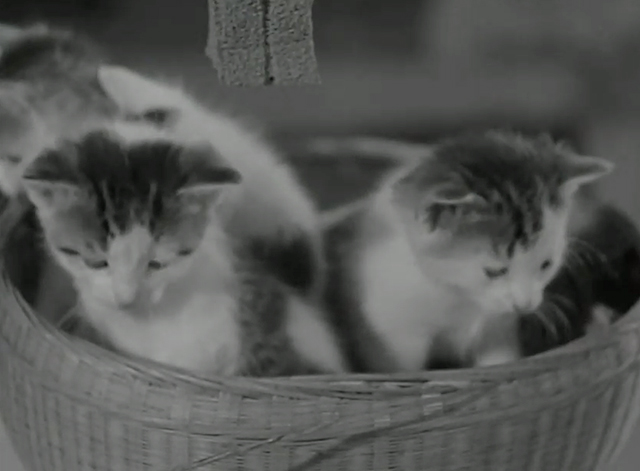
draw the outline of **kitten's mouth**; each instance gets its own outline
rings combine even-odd
[[[538,310],[542,303],[541,302],[537,303],[530,303],[522,305],[515,305],[511,307],[511,312],[518,316],[531,314]]]
[[[152,291],[151,296],[151,302],[152,304],[156,304],[161,300],[163,293],[163,289],[161,288],[157,288],[156,290]]]
[[[163,294],[163,289],[159,288],[147,294],[143,295],[138,295],[135,299],[130,302],[121,302],[117,303],[120,310],[130,313],[135,313],[136,316],[144,316],[149,312],[152,307],[160,302]]]

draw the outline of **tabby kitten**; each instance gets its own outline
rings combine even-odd
[[[106,128],[92,131],[76,141],[69,141],[39,156],[25,171],[24,184],[28,197],[35,206],[49,253],[72,279],[78,294],[77,313],[108,347],[132,356],[146,358],[201,374],[236,375],[284,375],[302,373],[343,371],[342,360],[332,333],[318,310],[287,290],[257,266],[240,241],[227,233],[218,220],[219,205],[242,185],[242,176],[207,143],[184,141],[150,127],[128,123],[116,123]]]
[[[220,216],[230,236],[242,240],[258,260],[285,283],[306,294],[314,294],[320,287],[323,276],[323,262],[316,208],[285,162],[255,133],[248,130],[238,122],[216,111],[209,111],[181,89],[143,76],[121,67],[103,66],[99,72],[99,80],[105,91],[131,119],[153,120],[163,129],[168,129],[185,138],[206,140],[243,175],[243,189],[224,201],[219,208]]]
[[[0,163],[0,191],[6,195],[14,195],[20,188],[20,176],[24,168],[38,153],[60,137],[72,137],[105,118],[116,116],[117,106],[102,90],[97,79],[98,66],[105,60],[98,48],[86,39],[70,31],[57,29],[41,24],[22,29],[14,26],[0,25],[0,111],[4,116],[3,123],[10,132],[0,135],[0,147],[4,148]]]
[[[612,164],[600,158],[576,156],[546,138],[529,139],[515,134],[494,131],[446,140],[438,144],[419,161],[400,170],[386,181],[374,196],[332,220],[324,232],[329,268],[325,297],[344,339],[353,368],[358,371],[390,372],[419,370],[441,362],[454,362],[464,366],[498,364],[521,358],[517,327],[518,315],[536,310],[542,301],[544,290],[562,265],[567,245],[567,222],[572,201],[578,188],[611,172]]]

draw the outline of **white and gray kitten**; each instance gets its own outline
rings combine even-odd
[[[16,121],[30,126],[22,126],[19,140],[13,135],[10,152],[0,153],[0,190],[10,196],[20,189],[19,177],[24,168],[39,151],[62,137],[74,137],[102,120],[117,116],[154,123],[161,128],[171,130],[187,140],[208,140],[214,148],[243,173],[244,185],[220,207],[220,216],[233,236],[244,240],[255,258],[286,283],[306,295],[315,295],[322,281],[324,270],[316,209],[288,167],[264,141],[234,120],[201,107],[196,100],[178,88],[147,78],[125,68],[105,65],[105,58],[91,42],[69,31],[40,26],[23,29],[0,25],[0,89],[20,86],[19,95],[12,91],[11,100],[19,100],[27,109],[13,117]],[[6,107],[0,95],[0,109]]]
[[[170,130],[185,139],[206,140],[243,175],[243,187],[220,206],[220,216],[231,236],[242,239],[254,256],[282,281],[305,294],[315,294],[322,283],[324,270],[318,215],[314,204],[289,167],[275,150],[256,133],[248,129],[239,122],[219,112],[207,110],[193,97],[180,88],[144,76],[122,67],[102,66],[98,74],[101,86],[129,118],[156,122],[159,128]]]
[[[225,197],[242,183],[242,175],[206,142],[185,141],[148,126],[129,123],[115,123],[41,154],[25,171],[24,184],[27,195],[36,208],[47,249],[54,260],[71,278],[79,296],[76,314],[89,324],[104,344],[131,356],[147,358],[204,375],[277,375],[344,371],[343,361],[334,336],[319,310],[284,286],[257,264],[243,243],[228,233],[220,222],[218,212]]]
[[[610,324],[626,314],[640,298],[640,232],[635,222],[620,209],[606,201],[592,185],[587,185],[575,193],[568,228],[569,246],[562,267],[545,289],[544,301],[537,310],[519,318],[519,337],[523,356],[531,356],[560,346],[588,334],[607,329]],[[390,170],[420,160],[432,147],[424,143],[356,135],[352,136],[315,138],[295,142],[294,152],[305,156],[306,161],[323,162],[333,159],[343,162],[356,161],[358,171],[349,172],[350,180],[358,181],[356,185],[338,180],[332,194],[320,194],[332,206],[367,195]],[[322,216],[328,226],[355,210],[352,204],[329,211]],[[443,368],[459,367],[461,363],[453,357],[429,366]],[[321,171],[307,177],[312,188],[324,178]]]
[[[544,138],[531,139],[505,132],[489,132],[442,141],[420,159],[395,173],[374,195],[328,221],[325,239],[329,267],[325,297],[344,339],[354,370],[383,372],[420,370],[433,364],[488,365],[516,360],[522,356],[517,331],[519,315],[533,311],[542,303],[545,288],[562,265],[568,241],[567,224],[575,192],[583,185],[599,178],[611,171],[613,165],[600,158],[577,156]]]

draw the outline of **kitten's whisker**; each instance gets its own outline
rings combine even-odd
[[[595,270],[601,270],[606,272],[612,276],[618,276],[606,257],[604,255],[596,256],[591,252],[580,250],[569,250],[565,256],[565,266],[571,270],[581,270],[576,274],[584,275],[585,270],[591,272]],[[592,257],[588,256],[591,253]]]
[[[591,264],[588,260],[578,254],[574,253],[570,253],[564,258],[565,265],[570,271],[579,270],[584,270],[589,268]]]
[[[567,258],[581,261],[584,265],[592,264],[596,262],[600,262],[602,259],[596,256],[587,250],[583,250],[579,247],[571,247],[566,254]]]
[[[564,303],[569,303],[570,305],[572,304],[572,300],[568,297],[565,295],[558,293],[548,293],[548,295],[547,295],[550,299],[554,299],[560,301]]]
[[[603,271],[608,275],[612,277],[619,277],[620,275],[611,264],[609,258],[600,251],[586,242],[578,240],[578,246],[572,249],[567,251],[567,255],[575,259],[582,257],[584,268]]]
[[[563,333],[562,339],[558,336],[558,340],[566,340],[567,338],[571,338],[571,324],[567,316],[566,312],[562,310],[558,304],[552,302],[551,307],[555,320],[557,319],[556,325],[561,328],[560,333]]]
[[[55,327],[59,329],[63,330],[64,326],[68,321],[76,316],[75,309],[74,311],[73,309],[63,315],[55,324]]]
[[[606,255],[600,250],[591,244],[582,239],[574,237],[569,237],[569,243],[571,247],[584,254],[588,254],[592,256],[601,261],[606,261],[607,259]]]

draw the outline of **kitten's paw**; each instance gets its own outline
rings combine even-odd
[[[604,332],[609,328],[614,321],[617,315],[616,311],[604,305],[599,304],[593,307],[590,321],[587,325],[585,335],[593,335]]]
[[[490,366],[494,366],[514,362],[520,359],[520,355],[515,352],[508,350],[496,350],[492,351],[486,352],[477,356],[475,363],[476,367]]]

